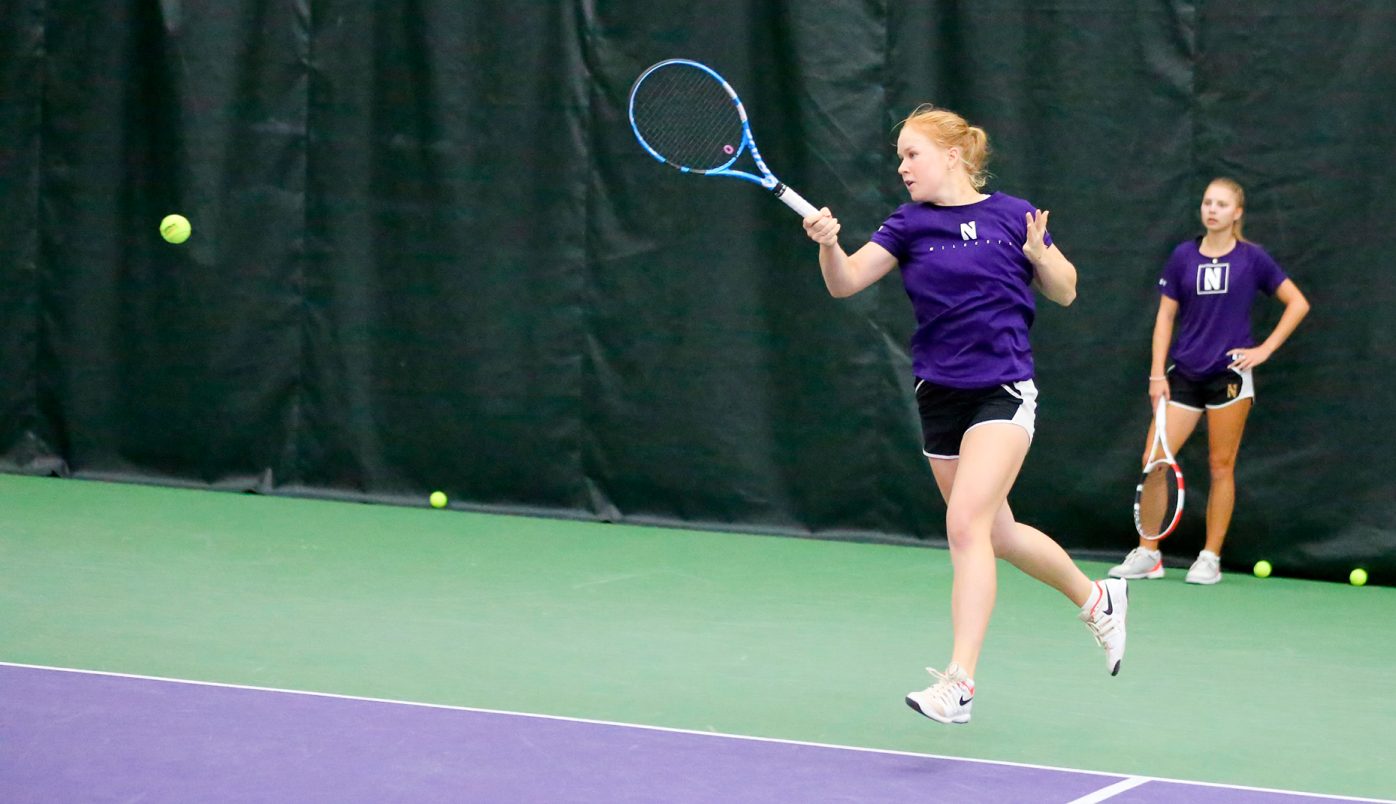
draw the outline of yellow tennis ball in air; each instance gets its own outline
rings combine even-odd
[[[442,508],[446,506],[448,501],[447,497],[442,491],[434,491],[429,498],[430,504],[435,508]]]
[[[166,215],[160,225],[160,232],[163,238],[168,242],[175,244],[183,243],[188,239],[191,233],[191,226],[189,222],[184,216],[177,214]]]
[[[1357,568],[1350,573],[1350,583],[1355,586],[1364,586],[1368,579],[1367,572],[1363,569]]]
[[[1254,574],[1260,578],[1265,578],[1270,576],[1272,571],[1272,566],[1268,561],[1260,560],[1254,566]]]

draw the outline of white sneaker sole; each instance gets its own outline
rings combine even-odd
[[[923,710],[919,704],[910,696],[907,696],[905,700],[908,706],[912,709],[926,717],[935,721],[946,724],[964,724],[969,722],[971,716],[969,712],[949,718],[944,718],[935,714],[934,712]]]
[[[1184,579],[1186,583],[1200,585],[1213,585],[1219,583],[1222,578],[1221,573],[1216,574],[1218,575],[1205,579],[1196,579],[1190,576]]]
[[[1127,580],[1152,579],[1160,579],[1165,577],[1166,571],[1161,565],[1145,573],[1127,574],[1117,574],[1113,567],[1108,573],[1109,577]]]

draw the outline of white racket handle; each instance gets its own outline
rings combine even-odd
[[[791,188],[783,184],[778,184],[773,191],[778,198],[793,210],[800,215],[802,219],[820,211]]]
[[[1155,412],[1155,443],[1161,448],[1163,455],[1170,464],[1176,461],[1168,442],[1166,408],[1170,401],[1165,397],[1160,397],[1158,406]],[[1151,447],[1150,456],[1152,460],[1154,450]]]

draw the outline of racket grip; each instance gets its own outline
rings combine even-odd
[[[811,204],[791,188],[781,183],[773,189],[774,195],[800,215],[802,219],[818,212],[818,209]]]

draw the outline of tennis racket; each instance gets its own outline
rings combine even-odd
[[[734,89],[713,69],[695,61],[672,59],[653,64],[635,82],[629,98],[629,117],[635,135],[641,146],[656,159],[685,173],[735,177],[753,182],[769,190],[803,218],[818,212],[816,208],[771,173],[756,147],[745,110]],[[760,175],[732,168],[745,151],[749,153]]]
[[[1150,539],[1161,539],[1169,535],[1176,527],[1181,517],[1184,501],[1184,478],[1167,441],[1167,398],[1160,398],[1155,415],[1154,436],[1150,446],[1149,460],[1137,485],[1133,510],[1136,529],[1141,536]],[[1163,457],[1154,457],[1161,452]]]

